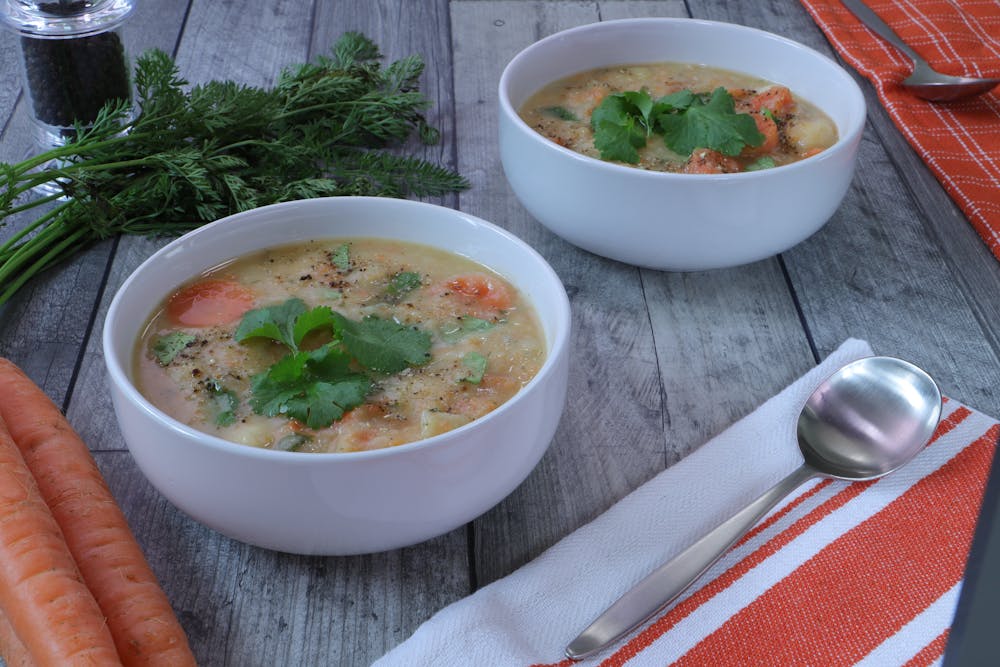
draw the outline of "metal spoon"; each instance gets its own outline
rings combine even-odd
[[[1000,79],[951,76],[936,71],[910,47],[884,22],[860,0],[842,0],[845,5],[869,28],[912,59],[914,66],[913,72],[900,83],[919,97],[936,102],[956,100],[985,93],[1000,84]]]
[[[682,593],[785,496],[810,479],[822,476],[853,481],[873,479],[888,474],[905,464],[926,446],[940,420],[942,400],[938,386],[925,372],[908,362],[890,357],[869,357],[848,364],[822,382],[806,401],[798,417],[797,438],[805,463],[756,500],[649,575],[621,597],[568,645],[565,652],[568,658],[579,660],[595,654],[620,639],[657,614]]]

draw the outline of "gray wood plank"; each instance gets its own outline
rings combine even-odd
[[[197,0],[192,3],[176,56],[177,62],[185,78],[193,84],[206,82],[213,79],[232,79],[249,85],[260,86],[271,85],[284,66],[307,60],[313,3],[304,3],[298,0],[280,0],[240,2],[213,2],[209,0]]]
[[[12,31],[0,29],[0,133],[9,121],[21,92],[21,72],[20,53],[17,36]]]
[[[669,466],[753,410],[816,364],[778,260],[771,259],[732,269],[684,274],[643,271],[643,279],[646,301],[655,330],[657,357],[664,390],[663,418]]]

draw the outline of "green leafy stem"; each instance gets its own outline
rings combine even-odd
[[[419,92],[418,81],[424,66],[419,56],[406,57],[382,67],[378,47],[363,34],[348,32],[335,43],[330,54],[284,70],[271,89],[217,80],[189,88],[171,57],[152,49],[138,57],[135,70],[136,112],[128,102],[117,100],[106,105],[89,127],[78,126],[70,142],[16,164],[0,162],[0,227],[10,223],[15,216],[40,207],[40,215],[0,243],[0,306],[11,298],[27,281],[96,242],[119,234],[179,234],[232,213],[282,201],[333,195],[435,196],[469,187],[458,173],[396,150],[414,134],[425,143],[434,143],[440,136],[423,115],[431,102]],[[42,186],[54,193],[30,199],[33,190]]]

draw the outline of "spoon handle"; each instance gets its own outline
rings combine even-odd
[[[891,44],[911,58],[916,66],[927,66],[926,61],[922,58],[907,44],[873,11],[860,0],[842,0],[843,4],[865,25]]]
[[[651,618],[679,596],[782,499],[806,481],[820,475],[814,468],[804,464],[743,509],[694,543],[667,563],[663,564],[623,595],[595,620],[575,639],[566,648],[565,655],[574,660],[580,660],[596,653],[620,639]]]

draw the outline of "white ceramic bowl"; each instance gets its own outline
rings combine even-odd
[[[767,32],[738,25],[691,19],[623,19],[587,25],[551,35],[525,48],[507,64],[499,83],[499,137],[502,166],[515,195],[536,220],[572,243],[597,254],[644,267],[667,270],[697,270],[727,267],[755,261],[786,250],[816,232],[836,211],[851,182],[866,112],[862,93],[852,77],[831,59],[801,44]],[[811,158],[778,168],[745,173],[708,175],[651,172],[583,156],[542,137],[518,117],[517,111],[530,96],[546,84],[575,73],[603,66],[667,61],[697,63],[749,74],[782,84],[828,113],[838,127],[839,139],[834,146]]]
[[[549,445],[561,416],[566,390],[570,308],[562,283],[544,259],[523,241],[487,221],[447,208],[406,200],[346,197],[289,202],[248,211],[217,221],[173,241],[145,261],[122,285],[112,302],[104,324],[103,347],[112,396],[121,431],[136,463],[155,488],[185,513],[221,533],[258,546],[300,554],[344,555],[380,551],[413,544],[449,531],[482,514],[510,493],[532,470]],[[421,441],[381,450],[353,453],[310,454],[264,450],[225,441],[179,423],[149,403],[131,383],[132,354],[142,327],[154,308],[181,283],[226,260],[268,247],[307,239],[353,236],[401,239],[438,247],[469,257],[503,274],[534,304],[544,330],[549,355],[538,375],[508,402],[487,415],[453,431]]]

